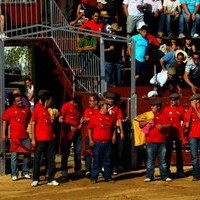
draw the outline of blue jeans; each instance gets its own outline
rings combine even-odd
[[[80,132],[76,132],[72,140],[70,142],[69,140],[65,141],[65,139],[62,140],[61,149],[62,153],[61,162],[61,171],[67,171],[68,169],[68,160],[70,153],[71,145],[73,141],[74,149],[74,162],[75,166],[74,167],[75,171],[81,170],[81,136]]]
[[[193,176],[196,177],[200,177],[200,169],[199,165],[198,152],[200,149],[200,138],[190,138],[189,140],[190,150],[192,162],[193,170]]]
[[[146,143],[147,159],[147,164],[146,177],[152,179],[154,179],[155,164],[155,160],[157,156],[158,158],[159,164],[159,168],[162,181],[163,180],[170,176],[169,175],[167,171],[166,160],[165,162],[166,152],[166,143]]]
[[[117,86],[121,85],[122,80],[121,79],[121,64],[117,63],[113,63],[105,62],[105,80],[107,84],[112,84],[112,78],[114,78],[114,84]]]
[[[101,170],[101,167],[104,166],[104,179],[107,180],[111,179],[112,170],[111,163],[112,146],[112,142],[105,143],[97,142],[96,141],[93,151],[93,158],[94,156],[93,164],[91,172],[91,180],[96,180],[98,179],[98,175]]]
[[[12,152],[11,155],[11,177],[16,176],[18,176],[18,157],[19,153],[15,152]],[[27,175],[25,174],[29,174],[29,169],[28,165],[30,160],[30,156],[32,156],[28,153],[24,153],[26,154],[23,154],[24,158],[23,160],[22,171],[22,176]],[[22,144],[28,148],[30,148],[30,139],[24,139],[20,142],[22,142]]]
[[[194,22],[190,22],[190,23],[187,22],[187,18],[188,18],[186,14],[183,12],[183,18],[182,18],[180,23],[184,26],[184,23],[186,23],[187,34],[191,34],[193,36],[194,34],[200,32],[198,31],[199,27],[200,19],[200,15],[198,13],[195,15],[196,19]]]

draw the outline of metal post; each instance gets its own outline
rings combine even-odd
[[[5,109],[5,82],[4,78],[5,74],[4,69],[4,42],[2,39],[0,42],[0,115],[1,117]],[[2,120],[0,120],[0,131],[1,129],[0,136],[0,174],[3,175],[5,174],[5,143],[2,139]]]
[[[131,56],[131,95],[131,122],[136,115],[137,113],[137,106],[136,108],[137,102],[137,98],[135,88],[135,44],[133,40],[131,42],[132,53]],[[132,130],[131,138],[130,138],[132,142],[131,149],[131,168],[136,169],[137,167],[137,151],[134,146],[134,140],[133,138],[134,130]]]
[[[107,86],[105,80],[105,53],[104,44],[104,40],[102,36],[100,39],[100,59],[101,57],[100,62],[100,66],[101,70],[100,68],[101,74],[101,79],[100,81],[101,85],[100,92],[101,96],[107,89]]]

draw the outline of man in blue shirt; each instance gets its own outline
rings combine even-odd
[[[136,81],[139,77],[140,78],[144,81],[149,81],[147,80],[148,76],[148,69],[145,61],[147,60],[147,52],[149,44],[149,43],[146,37],[147,33],[147,26],[144,22],[140,22],[137,24],[137,28],[138,34],[131,37],[131,39],[135,41],[135,58],[136,76]],[[131,46],[129,43],[128,47],[128,51],[130,57],[131,55]]]

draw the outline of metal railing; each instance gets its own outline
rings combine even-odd
[[[5,34],[10,38],[4,38],[10,40],[18,38],[38,38],[51,37],[59,50],[60,57],[64,59],[66,63],[65,68],[63,68],[63,74],[67,71],[72,74],[73,84],[73,91],[92,92],[96,92],[100,94],[106,90],[105,78],[104,59],[104,36],[108,37],[107,34],[94,33],[90,35],[97,37],[100,42],[100,57],[94,54],[90,51],[84,53],[79,53],[76,51],[78,38],[84,35],[83,30],[77,27],[70,26],[55,1],[43,0],[27,1],[29,0],[11,1],[7,0],[0,3],[2,12],[5,16]],[[124,42],[126,41],[126,38],[120,37],[119,39]]]

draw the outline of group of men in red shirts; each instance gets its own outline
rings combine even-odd
[[[43,90],[38,94],[39,100],[33,110],[31,119],[31,112],[29,107],[22,104],[22,97],[18,94],[13,95],[13,105],[6,110],[3,115],[3,139],[7,141],[8,137],[10,141],[11,161],[11,166],[12,170],[11,177],[13,181],[18,180],[18,155],[22,153],[24,154],[24,158],[22,174],[24,178],[30,179],[28,164],[30,158],[31,152],[34,152],[33,171],[33,179],[32,186],[38,186],[40,182],[40,168],[43,157],[45,157],[46,163],[46,177],[49,185],[56,186],[60,184],[54,179],[55,171],[55,134],[52,129],[52,124],[55,119],[55,114],[62,127],[60,140],[62,157],[61,158],[61,173],[63,177],[68,177],[68,168],[67,164],[72,144],[74,149],[75,175],[83,175],[81,168],[81,155],[85,155],[86,167],[86,175],[91,178],[91,182],[96,183],[100,171],[104,168],[104,177],[105,181],[113,181],[111,176],[113,172],[115,162],[111,160],[111,155],[113,154],[114,144],[116,141],[116,128],[118,127],[120,133],[118,137],[119,141],[124,139],[124,135],[122,127],[122,120],[123,116],[121,110],[114,102],[115,94],[108,92],[104,93],[104,99],[99,102],[99,96],[96,94],[89,94],[89,108],[85,109],[82,116],[79,98],[75,97],[70,101],[63,104],[59,114],[48,111],[52,103],[52,97],[49,91]],[[30,121],[31,125],[31,136],[27,131],[27,127]],[[11,131],[7,131],[9,126]]]
[[[146,138],[145,140],[146,144],[147,160],[146,177],[144,181],[146,182],[150,182],[154,180],[154,176],[155,160],[158,156],[161,180],[169,182],[172,181],[170,167],[172,153],[175,143],[176,157],[177,177],[184,177],[183,163],[182,146],[186,145],[189,141],[193,171],[193,181],[197,181],[200,180],[200,171],[198,159],[198,152],[200,148],[200,134],[199,130],[200,122],[200,108],[199,104],[200,98],[200,94],[195,94],[190,97],[190,101],[191,107],[186,111],[179,103],[180,96],[176,93],[175,93],[170,96],[170,101],[169,105],[162,108],[162,104],[159,99],[155,99],[150,103],[152,115],[147,115],[150,117],[142,118],[140,117],[139,123],[140,127],[144,130]],[[136,117],[135,120],[139,120],[139,117]],[[145,116],[145,113],[141,115]]]

